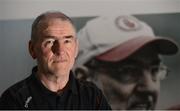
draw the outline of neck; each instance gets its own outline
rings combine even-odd
[[[68,74],[61,76],[57,76],[53,74],[46,74],[38,72],[38,77],[44,86],[50,90],[50,91],[58,93],[58,92],[62,92],[65,88],[66,84],[67,85],[69,78],[69,74]]]

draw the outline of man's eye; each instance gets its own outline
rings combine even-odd
[[[53,39],[47,39],[49,40],[45,40],[45,44],[44,45],[45,47],[53,45],[55,40]]]
[[[159,68],[159,76],[160,80],[164,80],[168,75],[168,74],[170,71],[167,66],[163,65]]]
[[[140,75],[141,77],[142,72],[141,74],[141,70],[139,70],[139,68],[129,66],[127,67],[123,67],[120,69],[119,69],[118,73],[119,71],[119,77],[120,77],[122,82],[125,83],[131,83],[136,82],[139,77]]]
[[[71,43],[73,41],[71,39],[67,39],[63,42],[66,43]]]
[[[46,44],[53,44],[54,41],[53,40],[50,40],[46,41]]]
[[[164,66],[155,66],[151,68],[151,73],[153,76],[155,81],[157,78],[161,80],[165,79],[168,74],[169,70],[168,70],[167,66],[163,65]]]
[[[159,71],[159,66],[153,66],[151,69],[151,74],[156,75]]]

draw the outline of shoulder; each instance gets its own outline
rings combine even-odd
[[[78,81],[79,87],[81,90],[91,93],[89,92],[94,93],[100,94],[101,92],[101,91],[94,83],[87,81]]]
[[[93,93],[93,95],[97,94],[101,94],[101,90],[93,83],[88,81],[78,79],[74,76],[75,75],[71,73],[70,76],[70,81],[69,79],[70,83],[70,86],[73,87],[74,90],[75,88],[74,92],[75,90],[76,92],[76,88],[78,92],[82,94],[81,95],[87,94],[85,95],[88,96],[92,96]]]
[[[13,107],[20,105],[22,100],[25,94],[26,96],[28,92],[28,85],[29,77],[16,83],[7,89],[3,92],[0,98],[0,103],[1,107],[5,105],[8,106],[13,106],[11,107],[15,106]]]
[[[83,102],[88,104],[87,107],[90,104],[92,104],[92,110],[93,108],[96,109],[111,109],[111,108],[102,92],[94,83],[86,81],[78,81],[79,87],[80,95],[83,101]]]
[[[2,95],[9,92],[9,93],[13,93],[14,95],[22,91],[27,89],[29,80],[30,80],[29,77],[27,78],[22,80],[9,87],[10,88],[6,89]]]

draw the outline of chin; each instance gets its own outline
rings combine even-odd
[[[61,70],[62,69],[53,71],[56,76],[63,76],[69,74],[69,71],[67,71],[63,69]]]
[[[115,110],[126,110],[126,106],[127,107],[125,103],[117,101],[114,101],[110,103],[112,109]]]

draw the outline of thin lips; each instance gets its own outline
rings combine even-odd
[[[152,107],[152,103],[148,102],[139,102],[141,103],[136,103],[132,105],[131,105],[130,109],[150,109]]]
[[[138,104],[134,106],[133,109],[147,109],[148,105],[146,104]]]
[[[62,62],[66,62],[68,60],[64,59],[56,59],[58,60],[53,60],[54,63]]]
[[[136,108],[149,110],[154,109],[156,101],[156,95],[153,93],[145,92],[147,93],[144,92],[142,93],[138,93],[138,95],[134,96],[130,99],[132,101],[129,101],[129,103],[128,107],[129,105],[128,109],[136,109]]]

